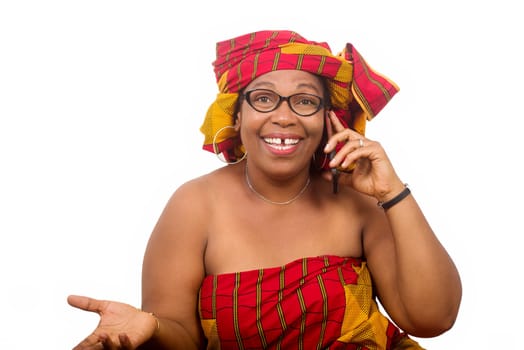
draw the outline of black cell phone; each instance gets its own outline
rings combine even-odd
[[[338,187],[339,171],[335,168],[331,168],[332,178],[332,184],[333,192],[335,195],[338,191]],[[331,122],[328,113],[330,112],[328,111],[325,116],[325,121],[326,135],[328,140],[332,135],[333,133]],[[336,154],[336,150],[333,150],[329,155],[329,160],[331,161],[334,157]]]

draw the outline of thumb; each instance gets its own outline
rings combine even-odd
[[[67,299],[68,304],[74,307],[87,311],[100,313],[102,310],[103,302],[99,300],[92,298],[84,296],[74,295],[69,295]]]

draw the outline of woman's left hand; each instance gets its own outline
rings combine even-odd
[[[328,154],[336,150],[339,143],[346,142],[337,152],[329,164],[330,168],[335,168],[340,172],[339,183],[349,185],[359,192],[375,197],[379,201],[387,201],[403,190],[405,186],[398,177],[388,157],[380,143],[366,138],[362,135],[355,131],[344,127],[334,112],[330,111],[329,116],[332,130],[332,135],[329,139],[324,151]],[[331,172],[325,172],[324,177],[330,180],[332,176]]]

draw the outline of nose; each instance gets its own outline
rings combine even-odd
[[[273,123],[278,124],[283,127],[288,127],[286,126],[295,125],[297,117],[295,113],[291,108],[289,104],[289,99],[283,96],[279,105],[272,113],[272,119]]]

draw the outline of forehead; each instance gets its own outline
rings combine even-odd
[[[295,70],[279,70],[271,72],[262,75],[253,80],[246,88],[247,90],[259,87],[262,87],[287,90],[287,89],[308,88],[318,92],[322,92],[322,85],[321,78],[318,76],[305,71]]]

